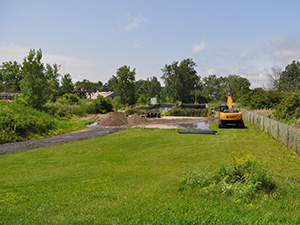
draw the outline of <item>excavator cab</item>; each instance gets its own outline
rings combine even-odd
[[[220,112],[224,112],[224,110],[228,110],[228,105],[220,105]]]

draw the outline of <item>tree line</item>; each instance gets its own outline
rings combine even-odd
[[[70,93],[75,90],[104,91],[115,91],[119,96],[117,99],[119,106],[126,106],[138,103],[145,104],[149,104],[152,97],[156,97],[159,102],[169,102],[200,103],[217,102],[226,101],[226,92],[230,92],[235,101],[251,108],[271,108],[278,104],[283,97],[283,93],[289,93],[298,91],[300,87],[300,63],[295,61],[288,65],[282,70],[276,68],[272,68],[272,72],[269,76],[270,84],[270,90],[259,88],[251,89],[249,80],[238,75],[229,75],[225,77],[218,77],[215,75],[210,75],[202,78],[196,71],[197,64],[190,58],[184,59],[180,62],[175,60],[172,64],[167,64],[161,69],[162,73],[160,78],[163,80],[164,86],[163,87],[156,76],[150,77],[145,80],[136,80],[136,70],[125,65],[117,69],[116,73],[105,84],[101,81],[96,82],[92,82],[86,79],[73,83],[71,75],[67,74],[62,75],[59,73],[60,65],[54,64],[52,65],[48,64],[44,65],[41,61],[42,57],[42,53],[41,49],[37,50],[31,49],[21,64],[15,61],[3,62],[0,68],[0,92],[11,91],[21,91],[23,95],[23,99],[30,105],[38,109],[42,107],[47,101],[55,102],[57,98],[66,93]]]

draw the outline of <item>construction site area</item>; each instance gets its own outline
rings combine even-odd
[[[211,121],[217,121],[218,117],[211,118],[203,117],[170,117],[172,116],[158,118],[156,117],[152,118],[148,118],[144,116],[140,116],[139,114],[129,115],[122,112],[111,112],[106,114],[101,114],[89,117],[81,118],[81,120],[95,120],[94,124],[88,126],[87,129],[70,133],[55,136],[41,139],[37,139],[19,142],[7,143],[1,145],[0,155],[28,150],[60,143],[69,142],[73,141],[86,139],[95,137],[117,132],[125,129],[133,127],[156,128],[168,129],[181,128],[209,129],[209,125]]]

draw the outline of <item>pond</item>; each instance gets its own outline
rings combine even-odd
[[[209,129],[210,125],[210,121],[198,121],[197,119],[197,121],[189,123],[172,123],[172,125],[175,125],[179,127],[177,128],[192,129],[200,129],[204,130]],[[94,122],[94,123],[86,125],[86,126],[90,128],[95,127],[99,126],[98,125],[97,122]]]
[[[95,122],[91,124],[88,124],[85,126],[89,127],[89,128],[98,126],[98,124],[99,123]]]
[[[186,123],[176,124],[182,128],[191,129],[209,129],[210,125],[210,122],[208,121],[196,121],[193,123]]]

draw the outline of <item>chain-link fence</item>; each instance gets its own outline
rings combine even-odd
[[[288,125],[280,123],[281,122],[276,121],[264,116],[245,110],[241,109],[241,111],[243,114],[243,119],[253,124],[258,126],[269,134],[273,136],[276,140],[280,141],[286,146],[290,148],[298,153],[300,153],[300,130]]]

